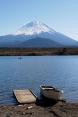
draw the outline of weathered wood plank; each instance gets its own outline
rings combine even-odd
[[[36,96],[28,89],[24,90],[14,90],[13,92],[16,98],[19,103],[32,103],[36,102]]]

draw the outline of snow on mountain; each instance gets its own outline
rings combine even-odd
[[[37,21],[32,21],[34,22],[31,22],[21,27],[15,34],[16,35],[37,35],[43,32],[54,33],[55,33],[55,31],[47,26],[47,25],[41,22]]]
[[[32,48],[36,47],[40,48],[39,47],[43,48],[42,47],[48,48],[55,47],[57,48],[58,47],[78,47],[78,43],[77,41],[66,36],[58,32],[57,32],[51,28],[49,27],[45,24],[41,22],[37,21],[32,21],[34,22],[31,22],[23,26],[13,34],[10,35],[0,36],[0,47],[25,47],[25,48],[28,47],[32,47]]]

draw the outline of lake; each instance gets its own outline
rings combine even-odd
[[[13,96],[13,89],[24,89],[28,88],[32,89],[32,90],[38,97],[40,92],[39,87],[42,84],[51,85],[63,90],[64,90],[64,96],[67,101],[74,102],[78,102],[78,56],[22,56],[21,58],[17,56],[10,56],[2,57],[1,55],[0,60],[0,104],[16,104],[16,101],[14,97]]]

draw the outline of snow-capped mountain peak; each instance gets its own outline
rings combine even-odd
[[[37,21],[32,21],[34,22],[31,22],[21,27],[16,33],[8,35],[0,36],[0,46],[1,48],[5,47],[8,48],[6,47],[11,48],[55,48],[64,47],[62,48],[67,47],[78,47],[78,42],[73,39],[70,38],[58,32],[57,32],[51,28],[49,27],[45,24],[41,22]]]
[[[16,35],[35,35],[46,32],[50,33],[54,33],[56,32],[45,24],[39,21],[34,21],[29,23],[28,23],[20,28],[15,34]]]

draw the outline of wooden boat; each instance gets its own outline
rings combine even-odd
[[[59,100],[63,100],[63,90],[61,91],[56,88],[55,88],[51,86],[40,86],[40,92],[43,97],[54,100],[58,101]]]
[[[36,98],[37,98],[35,94],[33,94],[31,90],[27,89],[23,90],[14,90],[13,92],[18,102],[23,104],[26,103],[35,103],[36,102]]]

